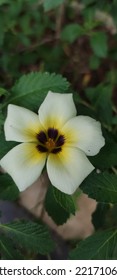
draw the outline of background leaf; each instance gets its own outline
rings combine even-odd
[[[117,175],[107,173],[107,172],[102,173],[98,174],[94,172],[93,172],[84,180],[80,187],[84,193],[88,194],[88,196],[95,199],[99,202],[112,203],[117,203]]]
[[[65,210],[65,205],[63,209],[63,205],[61,205],[60,200],[61,199],[58,199],[56,200],[54,187],[52,186],[51,185],[48,189],[46,196],[45,202],[45,206],[46,210],[47,211],[49,216],[54,220],[56,224],[60,225],[66,222],[70,215],[70,213],[69,212]],[[57,192],[56,195],[57,197]]]
[[[91,157],[90,158],[91,163],[97,168],[104,170],[105,169],[111,168],[113,166],[117,166],[117,142],[116,144],[114,140],[113,142],[112,135],[110,134],[111,139],[106,138],[106,143],[105,145],[101,150],[98,155]]]
[[[100,56],[98,57],[105,58],[107,56],[108,50],[107,36],[106,33],[99,31],[100,32],[96,32],[91,35],[90,40],[90,44],[93,51],[95,55]]]
[[[0,176],[0,199],[4,200],[8,200],[12,201],[17,199],[19,195],[19,191],[17,187],[10,176],[8,174],[4,174]]]
[[[75,215],[75,211],[76,211],[74,203],[72,196],[67,194],[63,193],[56,188],[53,187],[53,190],[54,196],[58,204],[59,203],[61,207],[62,205],[62,208],[66,209],[64,210],[71,214]]]
[[[44,5],[44,10],[47,11],[52,10],[50,9],[55,9],[56,8],[63,3],[64,3],[64,0],[55,0],[57,1],[53,0],[44,0],[43,7]]]
[[[61,35],[61,39],[64,41],[66,41],[70,43],[72,43],[78,38],[83,35],[84,35],[84,32],[82,27],[78,24],[72,23],[74,24],[69,24],[63,28]]]
[[[43,101],[47,94],[49,90],[53,91],[54,92],[65,92],[67,91],[69,87],[69,83],[67,82],[66,78],[64,78],[60,75],[45,73],[37,72],[33,72],[31,73],[23,76],[19,79],[12,89],[12,96],[7,100],[7,104],[10,103],[15,104],[37,110]]]
[[[23,259],[23,257],[19,251],[18,253],[18,251],[14,246],[13,242],[10,240],[12,239],[10,239],[5,236],[1,234],[0,235],[0,252],[2,259],[4,259],[5,261],[5,259],[9,260],[13,259],[11,260],[16,260]]]
[[[4,231],[5,236],[10,237],[15,245],[20,248],[23,248],[31,252],[43,254],[46,254],[52,251],[54,247],[54,243],[51,238],[50,235],[50,234],[46,226],[44,225],[38,224],[34,222],[26,221],[17,221],[7,224],[2,224],[0,225],[0,229],[3,233]]]
[[[70,252],[70,259],[79,260],[88,260],[95,259],[93,260],[100,259],[108,260],[111,259],[117,259],[117,255],[115,255],[115,250],[117,253],[117,230],[106,230],[108,231],[98,232],[94,234],[94,235],[87,238],[84,241],[80,242],[76,248]]]
[[[16,145],[17,145],[17,143],[13,141],[7,141],[5,140],[5,136],[3,132],[0,134],[0,158],[1,158],[11,149]]]
[[[98,84],[96,87],[92,88],[87,88],[85,92],[87,97],[88,97],[90,101],[93,105],[97,115],[97,117],[100,121],[109,125],[112,123],[112,114],[113,116],[112,109],[112,96],[113,88],[111,84]]]

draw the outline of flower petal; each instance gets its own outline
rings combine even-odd
[[[105,140],[103,136],[102,135],[101,126],[100,122],[97,121],[90,117],[86,116],[78,116],[68,121],[65,125],[62,130],[66,136],[66,143],[70,146],[74,146],[79,148],[84,151],[87,155],[91,156],[96,155],[105,144]]]
[[[8,114],[5,123],[5,127],[4,125],[6,140],[10,140],[20,142],[26,142],[35,141],[36,139],[36,135],[42,127],[39,121],[38,115],[31,111],[22,107],[10,104],[8,107]]]
[[[76,148],[68,147],[64,147],[64,148],[60,153],[56,154],[50,154],[47,161],[47,170],[49,178],[52,184],[61,191],[65,193],[70,194],[74,193],[75,191],[81,183],[88,175],[94,168],[92,164],[90,163],[88,159],[82,151]]]
[[[12,177],[19,189],[21,191],[25,190],[25,189],[37,180],[41,173],[45,163],[46,158],[46,154],[44,153],[39,153],[34,143],[24,143],[19,145],[18,145],[11,150],[2,158],[0,163],[3,169]]]
[[[39,110],[39,117],[40,121],[45,128],[46,129],[49,127],[61,128],[62,125],[71,118],[75,116],[76,116],[76,112],[75,103],[74,105],[72,94],[66,94],[54,93],[50,91],[49,91],[44,101],[40,107]]]

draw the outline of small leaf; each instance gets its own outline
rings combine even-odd
[[[65,0],[55,0],[57,1],[53,0],[44,0],[43,7],[44,5],[44,10],[47,11],[52,10],[50,9],[55,9],[56,8],[63,3],[64,3]]]
[[[117,259],[117,254],[115,257],[115,252],[117,241],[117,230],[106,230],[108,231],[98,232],[96,233],[92,236],[87,238],[83,241],[81,241],[75,249],[70,252],[70,259],[75,260],[89,260],[94,259],[94,260],[98,259],[98,260],[102,259],[107,260]]]
[[[66,92],[69,87],[69,84],[67,80],[60,75],[45,73],[36,72],[32,72],[32,73],[22,76],[12,89],[12,96],[7,100],[7,104],[10,103],[15,104],[33,109],[38,110],[39,107],[43,101],[47,94],[49,90],[53,91],[54,92]]]
[[[72,23],[74,24],[68,24],[67,27],[66,25],[62,31],[61,35],[61,39],[64,41],[66,41],[70,43],[72,43],[78,38],[83,35],[84,35],[84,32],[82,26],[81,26],[78,24]]]
[[[56,224],[60,225],[66,222],[70,215],[71,214],[67,212],[58,202],[55,197],[54,191],[54,187],[52,186],[51,185],[48,189],[48,191],[46,195],[45,204],[46,211],[47,211],[50,217],[54,220]]]
[[[94,172],[93,172],[84,180],[80,187],[84,193],[88,194],[88,196],[95,199],[99,202],[110,203],[117,203],[117,175],[107,173],[107,172],[102,173],[98,174]]]
[[[97,55],[99,57],[103,58],[107,57],[108,50],[107,35],[103,32],[95,32],[95,34],[94,32],[90,38],[90,44],[93,51],[95,55]]]
[[[36,253],[46,254],[52,251],[54,247],[54,244],[51,238],[46,226],[44,225],[38,224],[34,222],[26,221],[16,221],[18,222],[14,222],[7,224],[2,224],[0,225],[0,229],[4,232],[5,236],[9,236],[17,247],[23,248],[29,251]]]

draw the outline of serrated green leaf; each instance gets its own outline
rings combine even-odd
[[[4,261],[5,259],[10,260],[16,260],[23,259],[22,255],[20,255],[22,254],[18,252],[16,248],[14,248],[14,246],[11,240],[12,239],[10,239],[5,236],[1,234],[0,235],[0,251],[1,257]]]
[[[89,197],[96,199],[96,201],[100,202],[109,203],[117,203],[117,175],[107,173],[107,172],[102,173],[98,174],[94,172],[93,172],[83,181],[80,187],[84,193],[88,194]]]
[[[49,216],[51,216],[53,220],[54,220],[56,224],[60,225],[66,222],[70,215],[71,214],[67,212],[60,204],[60,203],[57,202],[54,194],[54,187],[52,186],[51,185],[48,189],[46,196],[45,202],[45,206],[47,213],[48,211]]]
[[[8,174],[4,174],[0,176],[0,199],[4,200],[8,200],[12,201],[17,199],[19,195],[19,191],[17,187],[11,178]]]
[[[95,55],[100,56],[98,57],[105,58],[107,56],[108,52],[108,48],[107,37],[106,33],[100,31],[98,32],[93,33],[91,37],[90,38],[90,44],[93,51]]]
[[[56,8],[63,3],[64,3],[65,0],[55,0],[57,1],[53,0],[44,0],[43,7],[44,5],[44,10],[47,11],[52,10],[50,9],[55,9]]]
[[[108,260],[111,259],[117,259],[117,254],[115,257],[115,252],[117,241],[117,230],[106,230],[108,231],[98,232],[96,233],[92,236],[87,238],[83,241],[79,243],[79,244],[75,249],[70,252],[70,259],[75,260],[88,260],[95,259],[93,260],[100,259]]]
[[[78,24],[72,23],[74,24],[69,24],[63,28],[61,35],[61,39],[64,41],[66,41],[70,43],[72,43],[78,38],[83,35],[84,35],[84,32],[82,26],[81,26]]]
[[[50,235],[50,234],[46,226],[44,225],[38,224],[34,222],[26,221],[16,221],[18,222],[14,222],[7,224],[0,224],[0,229],[4,232],[5,236],[10,237],[16,246],[20,248],[23,248],[29,251],[36,253],[46,254],[52,251],[54,247],[54,243],[51,238]]]
[[[71,196],[67,194],[63,193],[57,189],[55,188],[53,188],[54,195],[57,202],[58,203],[60,204],[63,209],[64,209],[69,213],[75,215],[75,209],[76,211],[74,203],[72,196]]]
[[[12,89],[12,96],[7,100],[7,104],[10,103],[15,104],[33,109],[38,110],[39,107],[43,101],[47,94],[49,90],[53,91],[54,92],[62,92],[60,93],[66,92],[69,87],[69,84],[67,80],[60,75],[46,73],[36,72],[32,72],[32,73],[22,76]]]

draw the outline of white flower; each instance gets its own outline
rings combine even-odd
[[[5,136],[7,141],[13,140],[11,141],[23,142],[16,146],[1,159],[1,165],[4,170],[10,174],[21,192],[24,190],[38,179],[46,163],[48,176],[52,184],[53,185],[64,193],[71,194],[75,191],[84,179],[91,173],[94,167],[85,155],[91,156],[96,155],[105,143],[101,130],[101,126],[99,122],[87,116],[76,116],[76,109],[73,101],[72,94],[64,94],[54,93],[49,91],[44,101],[40,107],[38,113],[38,115],[31,111],[22,107],[10,104],[8,107],[8,114],[6,119],[4,128],[5,130]]]

